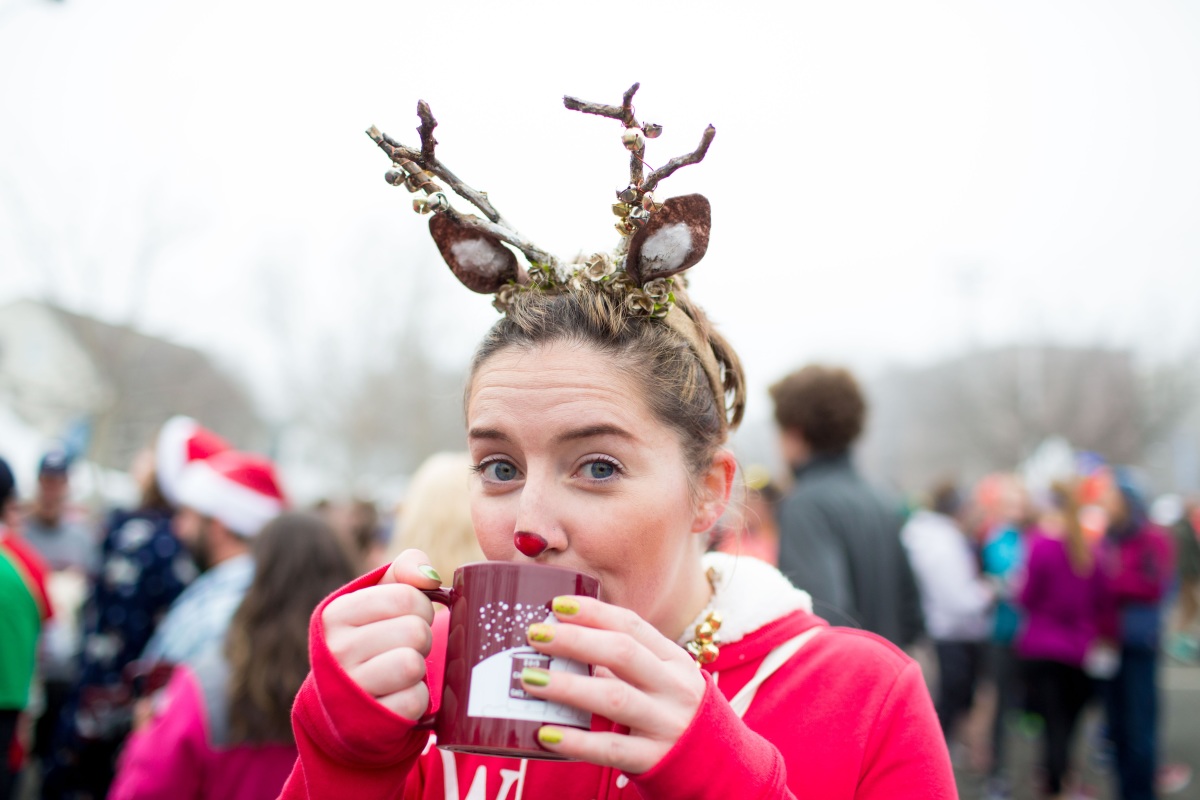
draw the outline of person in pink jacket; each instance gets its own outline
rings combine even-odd
[[[870,633],[831,627],[812,614],[808,598],[769,564],[722,554],[704,555],[710,532],[728,504],[737,464],[725,441],[745,410],[745,380],[738,356],[688,296],[678,274],[700,260],[709,237],[709,205],[699,194],[655,202],[644,185],[633,183],[622,195],[619,250],[567,265],[528,246],[530,267],[518,269],[514,255],[434,195],[416,207],[435,212],[429,228],[455,274],[474,291],[494,292],[503,315],[476,350],[465,395],[468,444],[473,463],[470,502],[475,533],[487,559],[568,567],[600,578],[600,598],[559,597],[552,601],[557,623],[532,627],[529,644],[543,653],[595,665],[595,675],[526,669],[522,687],[529,695],[589,712],[591,730],[545,725],[537,736],[541,747],[574,762],[553,762],[442,752],[415,723],[439,697],[446,636],[422,590],[436,588],[441,578],[422,552],[411,550],[340,591],[313,615],[310,631],[312,670],[296,700],[292,720],[300,756],[281,796],[288,798],[519,800],[783,798],[926,800],[957,797],[949,759],[919,667],[898,649]],[[597,106],[594,112],[627,122],[623,142],[639,156],[646,139],[629,109]],[[701,646],[698,623],[722,616],[716,648]],[[370,134],[396,160],[403,159],[386,135]],[[412,182],[437,187],[411,160]]]
[[[298,755],[289,724],[290,705],[307,670],[306,643],[307,619],[322,598],[354,575],[352,564],[333,531],[316,516],[287,512],[267,524],[253,540],[256,574],[232,621],[223,645],[210,647],[192,661],[176,667],[155,708],[129,738],[119,760],[117,775],[108,795],[111,800],[268,800],[278,795]]]

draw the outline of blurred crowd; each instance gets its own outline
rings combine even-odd
[[[0,463],[0,797],[121,798],[176,797],[269,798],[277,795],[297,756],[290,722],[291,705],[309,669],[308,630],[311,613],[325,596],[410,546],[420,546],[449,568],[480,558],[467,507],[468,456],[463,452],[434,455],[413,477],[408,503],[383,511],[365,499],[323,500],[306,510],[293,509],[272,461],[237,449],[192,419],[171,418],[131,467],[141,492],[136,508],[113,510],[97,525],[71,499],[72,454],[52,448],[38,464],[36,484],[23,503],[8,462]]]
[[[98,526],[70,502],[71,453],[53,448],[39,461],[36,485],[19,492],[8,465],[0,458],[0,796],[46,798],[175,797],[179,786],[202,787],[189,797],[274,798],[297,757],[288,714],[308,671],[307,633],[313,610],[328,593],[414,546],[445,571],[482,558],[473,534],[467,498],[470,462],[466,453],[436,454],[413,475],[402,507],[382,509],[364,499],[324,500],[305,510],[294,509],[272,462],[236,448],[192,419],[169,419],[131,468],[142,493],[136,508],[110,511]],[[1079,768],[1071,760],[1086,708],[1103,710],[1086,747],[1111,765],[1114,795],[1126,800],[1156,797],[1188,782],[1190,768],[1159,762],[1159,654],[1187,664],[1199,662],[1200,507],[1177,496],[1150,499],[1135,472],[1084,454],[1053,480],[1028,481],[1018,472],[989,475],[969,486],[942,480],[921,497],[903,498],[871,485],[857,471],[850,453],[867,420],[867,404],[853,375],[842,369],[811,365],[780,380],[771,390],[786,476],[752,464],[743,467],[742,498],[712,532],[710,548],[771,562],[812,595],[815,611],[833,624],[864,628],[917,655],[926,667],[939,721],[957,762],[985,774],[988,798],[1011,797],[1016,782],[1006,746],[1014,730],[1037,731],[1042,755],[1035,781],[1043,796],[1065,798],[1080,790]],[[986,746],[964,745],[966,719],[986,715]]]

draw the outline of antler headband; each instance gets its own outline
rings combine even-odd
[[[663,180],[682,167],[702,161],[716,133],[709,124],[695,150],[646,173],[645,142],[662,134],[661,125],[639,123],[631,100],[641,84],[636,83],[623,94],[621,106],[591,103],[564,96],[564,104],[568,109],[618,120],[624,125],[621,141],[630,154],[630,183],[618,193],[613,209],[621,238],[612,253],[598,253],[567,263],[530,242],[505,220],[483,192],[470,188],[436,157],[433,130],[438,124],[425,100],[418,102],[420,150],[407,147],[371,126],[367,133],[394,163],[385,176],[388,183],[422,195],[413,199],[414,211],[432,215],[428,226],[441,254],[461,283],[477,293],[494,294],[497,310],[506,311],[515,293],[530,290],[572,290],[589,281],[623,295],[628,312],[661,319],[685,339],[701,361],[724,419],[725,393],[720,365],[698,324],[676,305],[676,295],[683,292],[683,281],[673,278],[701,261],[707,249],[711,224],[710,201],[697,193],[656,201],[653,194]],[[455,210],[438,179],[482,212],[483,218]],[[503,243],[511,245],[527,258],[528,270]]]

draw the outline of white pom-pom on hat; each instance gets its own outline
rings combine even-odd
[[[174,506],[179,506],[178,487],[184,469],[191,463],[231,449],[230,445],[216,434],[203,427],[194,419],[181,415],[170,418],[163,426],[156,441],[155,455],[156,461],[155,466],[159,487],[166,499]]]
[[[215,518],[231,531],[244,537],[253,537],[270,521],[286,508],[287,502],[272,463],[263,457],[228,450],[204,459],[194,461],[185,468],[178,486],[179,505],[192,509],[204,516]]]

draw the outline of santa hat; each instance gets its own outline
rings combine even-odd
[[[179,481],[186,466],[193,462],[231,449],[230,445],[217,435],[199,425],[195,420],[184,416],[175,416],[164,424],[159,434],[156,445],[156,474],[162,495],[174,506],[179,506],[178,491]]]
[[[286,501],[272,463],[261,457],[228,450],[207,458],[194,461],[185,468],[177,488],[180,505],[190,508],[203,515],[217,519],[234,533],[248,537],[256,535],[264,525],[284,510]]]

